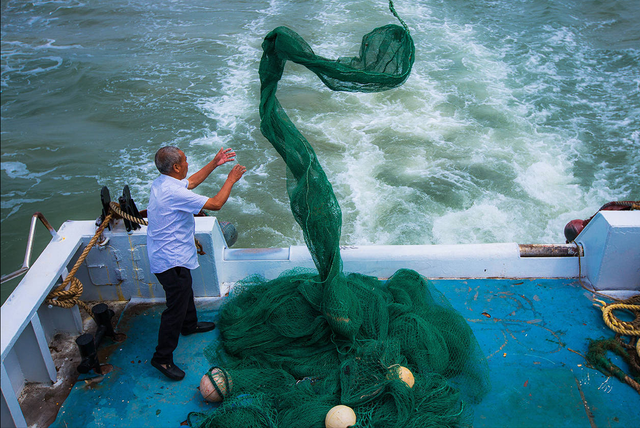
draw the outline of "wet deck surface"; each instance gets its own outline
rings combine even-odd
[[[474,427],[640,427],[640,395],[629,386],[588,367],[582,355],[586,353],[589,339],[609,338],[614,334],[605,326],[599,311],[592,306],[592,296],[573,280],[440,280],[433,283],[467,319],[488,359],[492,386],[491,391],[475,409]],[[128,335],[124,343],[113,343],[106,338],[103,362],[113,365],[114,370],[99,381],[88,379],[78,381],[58,415],[53,427],[178,427],[186,421],[189,412],[213,410],[214,405],[203,401],[197,387],[209,365],[203,355],[203,348],[218,337],[217,331],[183,337],[174,356],[175,363],[188,373],[183,381],[171,382],[150,365],[149,361],[155,349],[162,305],[151,306],[147,305],[124,311],[116,330]],[[216,320],[216,308],[198,307],[200,320]],[[624,364],[612,358],[623,370],[628,371]]]

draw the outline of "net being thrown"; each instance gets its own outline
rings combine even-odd
[[[265,37],[260,68],[261,89],[260,110],[262,132],[287,164],[287,188],[294,217],[301,228],[318,272],[295,270],[269,281],[259,277],[249,277],[236,286],[221,310],[218,326],[222,340],[205,348],[205,355],[214,366],[203,380],[223,403],[209,414],[193,413],[188,416],[190,425],[199,427],[332,427],[352,425],[358,427],[397,427],[462,426],[471,423],[468,401],[477,401],[486,393],[488,386],[486,362],[467,323],[432,285],[415,271],[402,269],[386,281],[356,273],[344,274],[340,255],[341,211],[331,186],[310,144],[289,119],[276,97],[277,86],[287,60],[304,65],[333,90],[374,92],[391,89],[400,85],[408,78],[414,61],[414,44],[406,27],[388,25],[376,29],[364,36],[358,57],[329,60],[316,55],[311,48],[296,32],[280,26]]]

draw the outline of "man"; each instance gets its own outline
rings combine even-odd
[[[194,215],[203,210],[219,210],[226,202],[233,186],[246,171],[245,167],[235,164],[220,191],[212,198],[196,194],[191,191],[205,180],[216,167],[235,160],[235,152],[230,149],[221,148],[212,161],[187,179],[188,167],[186,155],[179,148],[167,146],[159,149],[155,156],[155,164],[161,174],[152,184],[147,212],[149,226],[147,230],[147,247],[151,271],[155,274],[165,291],[167,308],[162,313],[157,346],[151,364],[170,379],[181,380],[186,375],[173,361],[173,352],[177,347],[180,334],[186,335],[210,331],[216,327],[213,322],[198,322],[193,296],[191,271],[199,266],[194,239],[195,231]]]

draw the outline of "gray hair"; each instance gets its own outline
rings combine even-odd
[[[182,151],[176,147],[170,146],[165,146],[158,150],[155,156],[155,164],[160,173],[165,175],[171,172],[173,165],[180,163]]]

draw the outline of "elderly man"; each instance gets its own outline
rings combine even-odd
[[[194,240],[195,230],[194,215],[203,210],[219,210],[226,202],[233,186],[246,171],[245,167],[236,164],[231,170],[221,190],[212,198],[196,194],[191,191],[205,180],[215,168],[228,162],[235,160],[235,151],[222,148],[208,164],[187,179],[188,167],[186,155],[178,148],[169,146],[159,149],[155,156],[155,164],[161,174],[152,184],[147,212],[149,225],[147,232],[147,246],[151,270],[165,290],[167,307],[162,313],[157,346],[151,364],[170,379],[181,380],[186,374],[173,362],[173,352],[177,347],[180,334],[186,335],[210,331],[215,328],[214,322],[198,322],[193,296],[191,270],[199,266]]]

